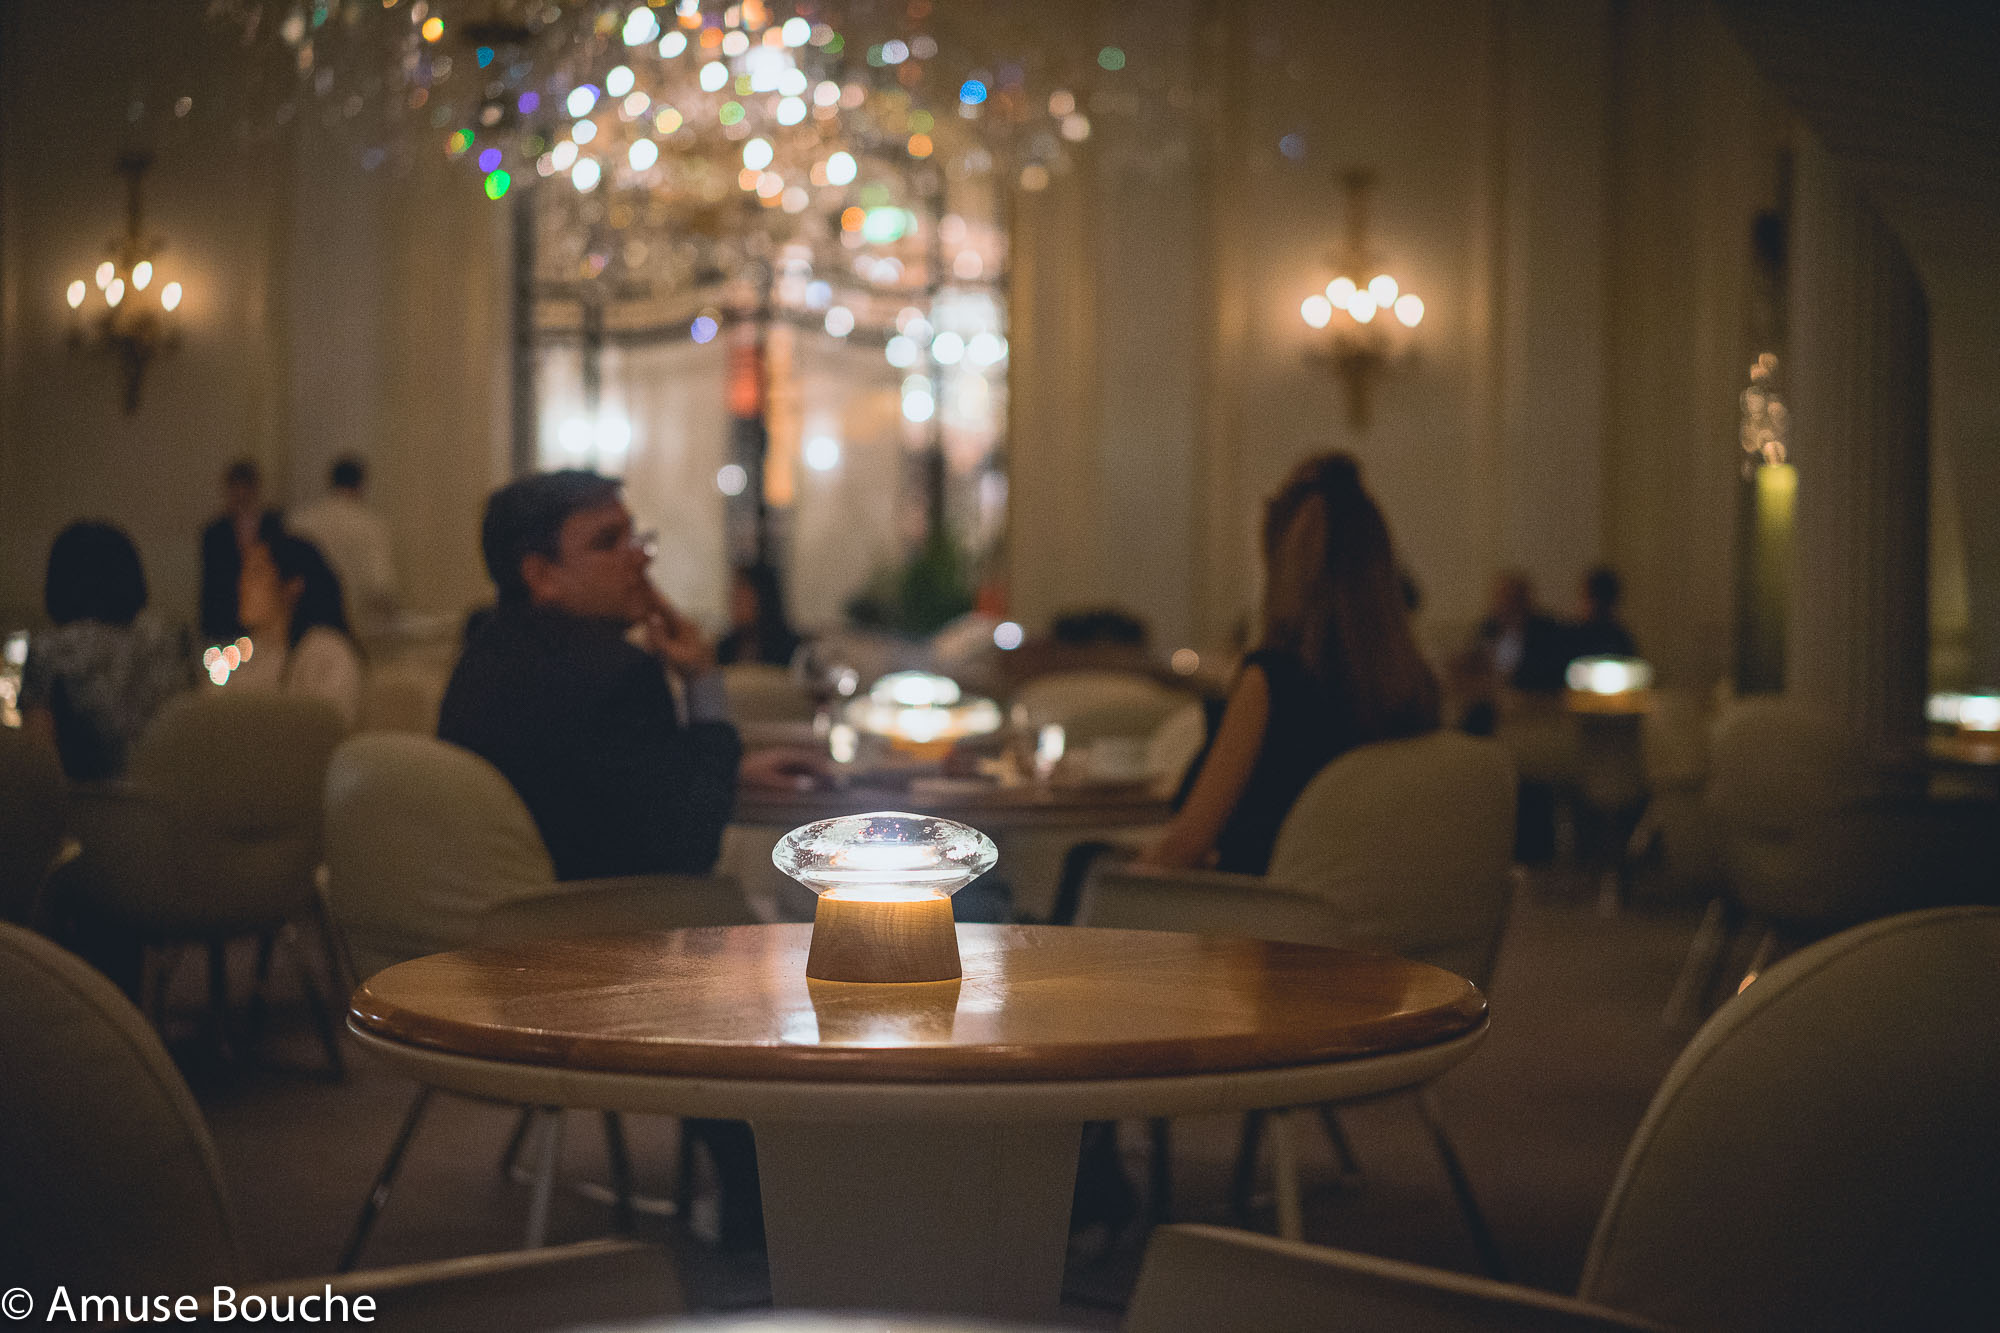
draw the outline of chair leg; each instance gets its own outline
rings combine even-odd
[[[538,1113],[537,1108],[531,1105],[522,1105],[519,1110],[514,1128],[503,1150],[498,1166],[499,1171],[503,1178],[513,1178],[519,1155]]]
[[[1230,1196],[1232,1213],[1239,1225],[1248,1226],[1250,1217],[1258,1153],[1265,1125],[1267,1113],[1261,1110],[1252,1110],[1244,1114],[1240,1133],[1238,1153],[1233,1172]]]
[[[1296,1133],[1296,1111],[1280,1110],[1271,1113],[1268,1129],[1273,1149],[1273,1174],[1276,1203],[1277,1234],[1282,1238],[1295,1241],[1303,1240],[1302,1197]]]
[[[620,1113],[607,1110],[602,1112],[602,1120],[610,1182],[613,1196],[613,1218],[615,1231],[628,1235],[633,1229],[633,1195],[631,1167]]]
[[[313,973],[313,969],[295,932],[288,927],[284,938],[299,969],[302,990],[310,1015],[327,1055],[330,1073],[335,1081],[343,1080],[345,1073],[344,1056],[340,1045],[339,1030],[332,1016],[331,1008]]]
[[[1692,940],[1662,1016],[1663,1027],[1674,1028],[1689,1026],[1700,1017],[1708,994],[1725,957],[1730,933],[1729,911],[1724,899],[1718,897],[1711,900]]]
[[[365,1200],[335,1270],[342,1273],[352,1271],[376,1219],[389,1197],[404,1154],[426,1110],[434,1091],[431,1086],[419,1086],[373,1185]]]
[[[1755,981],[1762,971],[1772,962],[1777,950],[1778,939],[1775,929],[1767,926],[1760,935],[1756,946],[1741,978],[1731,994],[1739,994]]]
[[[1476,1199],[1462,1164],[1439,1118],[1429,1088],[1418,1090],[1416,1098],[1419,1113],[1430,1133],[1463,1216],[1468,1232],[1489,1276],[1499,1281],[1509,1281],[1506,1264]]]
[[[560,1107],[543,1107],[545,1126],[539,1143],[535,1173],[523,1246],[526,1250],[545,1247],[553,1197],[555,1177],[560,1157],[565,1117]]]
[[[1324,1130],[1339,1164],[1341,1172],[1345,1175],[1358,1176],[1361,1172],[1359,1165],[1335,1108],[1332,1104],[1323,1103],[1316,1107]]]
[[[1172,1163],[1170,1121],[1162,1116],[1149,1120],[1150,1153],[1148,1193],[1148,1224],[1154,1226],[1164,1225],[1169,1222],[1172,1209]]]

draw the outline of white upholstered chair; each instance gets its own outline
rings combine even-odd
[[[1369,1258],[1205,1229],[1175,1228],[1156,1237],[1128,1314],[1127,1333],[1271,1333],[1352,1326],[1441,1330],[1596,1326],[1562,1319],[1621,1316],[1700,1330],[1986,1328],[2000,1324],[2000,1163],[1992,1123],[2000,1081],[2000,908],[1956,906],[1902,914],[1855,927],[1784,958],[1710,1018],[1668,1071],[1628,1149],[1590,1243],[1577,1297],[1591,1309],[1552,1308],[1546,1295]]]
[[[680,1306],[671,1258],[656,1246],[598,1241],[524,1254],[494,1255],[297,1281],[259,1282],[249,1267],[212,1141],[192,1096],[155,1034],[117,988],[82,961],[26,930],[0,922],[0,1122],[7,1126],[9,1150],[0,1154],[0,1249],[8,1281],[45,1294],[61,1284],[72,1292],[145,1297],[192,1295],[206,1308],[216,1285],[233,1286],[240,1295],[319,1296],[324,1285],[343,1296],[373,1295],[379,1305],[373,1328],[424,1330],[483,1327],[546,1328],[611,1318],[670,1313]]]
[[[71,823],[81,854],[60,873],[64,907],[161,945],[200,941],[208,946],[211,1012],[218,1034],[227,1033],[228,989],[223,946],[230,937],[260,935],[257,1005],[276,941],[296,944],[295,927],[310,920],[321,933],[329,981],[339,979],[315,884],[323,847],[320,796],[331,755],[345,731],[339,713],[320,700],[279,693],[206,688],[171,699],[135,744],[124,782],[72,792]],[[312,965],[296,947],[305,994],[334,1069],[342,1067],[336,1029]],[[164,990],[164,973],[151,993]]]
[[[400,961],[485,940],[713,925],[747,924],[755,920],[732,881],[717,877],[654,875],[560,882],[531,816],[507,779],[481,757],[437,738],[380,732],[352,737],[333,756],[325,787],[328,904],[360,980]],[[433,1090],[420,1087],[342,1256],[342,1268],[355,1262]],[[528,1224],[529,1243],[538,1244],[545,1230],[560,1121],[544,1133]],[[607,1113],[605,1127],[621,1214],[627,1203],[620,1123]]]
[[[1511,902],[1515,778],[1506,750],[1497,742],[1442,730],[1419,737],[1358,747],[1330,763],[1304,789],[1280,829],[1267,875],[1261,878],[1208,871],[1157,871],[1103,863],[1085,887],[1079,925],[1233,934],[1389,953],[1437,965],[1488,986]],[[1272,1116],[1280,1233],[1296,1239],[1302,1226],[1291,1114]],[[1476,1242],[1496,1271],[1500,1261],[1451,1145],[1424,1096],[1417,1098]],[[1239,1194],[1246,1194],[1260,1119],[1247,1118],[1243,1159],[1239,1161]],[[1344,1161],[1348,1152],[1330,1116],[1325,1122]]]
[[[1052,724],[1064,726],[1070,745],[1086,744],[1098,738],[1149,738],[1167,717],[1190,697],[1138,672],[1075,670],[1050,673],[1026,681],[1015,690],[1010,705],[1031,730]]]

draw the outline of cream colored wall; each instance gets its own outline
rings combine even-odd
[[[1455,642],[1480,612],[1490,574],[1508,564],[1528,569],[1551,608],[1569,613],[1582,570],[1608,558],[1626,574],[1634,629],[1674,682],[1703,688],[1728,667],[1737,379],[1745,345],[1750,221],[1770,203],[1784,115],[1710,11],[1688,4],[1437,0],[1418,5],[1149,5],[1160,21],[1123,27],[1133,68],[1150,60],[1200,108],[1199,124],[1159,118],[1094,133],[1080,170],[1016,201],[1012,560],[1015,611],[1031,623],[1082,602],[1120,601],[1150,618],[1164,641],[1218,642],[1255,607],[1259,571],[1254,538],[1261,501],[1298,457],[1332,447],[1357,454],[1425,594],[1424,629],[1435,648]],[[1328,278],[1327,253],[1342,237],[1340,171],[1353,164],[1379,172],[1373,233],[1380,258],[1428,303],[1417,362],[1381,384],[1372,427],[1349,425],[1340,386],[1305,358],[1312,340],[1297,303]],[[1127,135],[1170,141],[1159,180],[1135,175]],[[1303,133],[1305,161],[1286,160],[1277,140]]]
[[[270,141],[241,146],[234,128],[244,106],[243,77],[229,42],[202,22],[200,7],[120,2],[81,6],[6,6],[0,116],[0,258],[5,294],[0,327],[0,608],[12,616],[38,611],[43,563],[52,536],[75,517],[109,517],[132,533],[146,561],[156,609],[192,621],[197,577],[196,532],[218,505],[217,477],[228,460],[249,455],[264,464],[275,503],[300,503],[319,495],[330,458],[352,449],[372,460],[376,503],[393,528],[407,596],[415,608],[453,614],[488,595],[475,544],[479,503],[506,470],[506,217],[464,175],[423,153],[409,176],[363,173],[352,152],[305,123]],[[160,271],[185,283],[181,347],[155,362],[137,415],[122,416],[111,365],[69,351],[61,288],[122,231],[123,189],[109,168],[126,146],[150,147],[158,159],[148,184],[148,230],[164,240]],[[195,101],[184,121],[170,111],[178,96]]]

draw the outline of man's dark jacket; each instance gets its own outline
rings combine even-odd
[[[681,722],[659,659],[627,643],[618,624],[525,605],[503,605],[472,630],[442,700],[437,735],[485,757],[509,779],[538,824],[560,880],[658,872],[706,874],[717,859],[722,832],[732,813],[741,743],[728,722]]]

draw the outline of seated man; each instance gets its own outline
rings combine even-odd
[[[579,470],[526,477],[498,490],[488,501],[482,527],[484,560],[498,590],[498,607],[472,630],[442,700],[437,735],[485,757],[509,779],[533,816],[561,879],[652,873],[706,873],[713,867],[733,807],[740,750],[711,647],[696,625],[679,614],[647,579],[648,550],[636,537],[616,481]],[[684,683],[688,717],[683,723],[667,679],[670,670]],[[628,643],[627,631],[640,626],[644,648]]]
[[[734,803],[740,751],[711,647],[696,625],[679,614],[647,579],[648,544],[636,536],[617,481],[578,470],[520,478],[489,497],[481,532],[484,560],[498,590],[499,606],[472,627],[442,701],[437,734],[486,758],[508,778],[535,819],[561,880],[654,873],[706,873],[713,867]],[[753,1145],[748,1127],[738,1122],[687,1120],[683,1130],[707,1145],[721,1179],[721,1240],[727,1249],[749,1249],[761,1243],[761,1215]],[[666,677],[670,670],[684,683],[688,717],[683,723]],[[645,646],[636,648],[625,636],[636,626]]]

